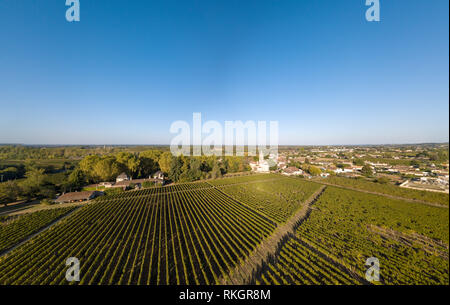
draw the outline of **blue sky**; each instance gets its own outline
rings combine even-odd
[[[204,120],[267,120],[279,120],[280,144],[377,144],[431,142],[447,142],[449,138],[449,6],[448,0],[381,0],[381,22],[370,23],[365,20],[365,0],[270,0],[177,0],[126,1],[122,0],[81,0],[81,22],[70,23],[65,20],[65,0],[0,0],[0,143],[53,144],[167,144],[174,135],[169,133],[170,124],[177,120],[192,121],[192,112],[201,112]]]

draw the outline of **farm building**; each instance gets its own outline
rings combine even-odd
[[[283,172],[283,175],[293,176],[296,175],[300,175],[304,174],[303,170],[299,169],[296,167],[290,166],[292,167],[285,168]]]
[[[125,190],[128,188],[133,188],[140,189],[142,185],[142,179],[137,179],[135,180],[126,180],[117,182],[111,186],[109,187],[114,188],[121,188]]]
[[[54,202],[61,203],[78,202],[90,200],[102,195],[103,195],[103,192],[95,191],[83,191],[81,192],[72,192],[64,194],[59,197]]]
[[[164,173],[162,171],[158,171],[153,174],[153,178],[156,179],[164,180]]]
[[[124,173],[121,173],[118,177],[117,175],[116,182],[118,182],[126,181],[130,180],[130,178],[127,174],[123,172]]]
[[[165,179],[149,178],[147,179],[136,179],[124,181],[117,182],[111,185],[105,187],[112,188],[121,188],[125,190],[129,188],[140,189],[141,189],[145,181],[146,182],[150,182],[154,184],[155,185],[164,185]]]

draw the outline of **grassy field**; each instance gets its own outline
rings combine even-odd
[[[418,190],[401,188],[398,186],[390,184],[382,184],[359,179],[348,178],[342,177],[330,177],[323,180],[324,182],[341,186],[353,188],[373,192],[400,197],[407,199],[421,200],[422,201],[444,205],[449,205],[449,195],[444,193],[431,192]]]

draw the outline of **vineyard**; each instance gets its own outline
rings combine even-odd
[[[164,194],[194,190],[199,190],[213,187],[209,184],[204,182],[197,182],[195,183],[189,183],[177,184],[159,187],[154,187],[141,190],[134,191],[128,192],[120,192],[105,196],[100,197],[96,200],[97,202],[101,201],[120,200],[128,198],[133,198],[151,196],[160,194]]]
[[[447,209],[434,207],[397,200],[390,200],[380,196],[329,187],[315,204],[310,216],[297,230],[295,235],[287,240],[279,250],[276,256],[260,273],[254,282],[264,284],[337,284],[364,283],[364,275],[367,269],[365,262],[368,257],[379,257],[381,267],[380,274],[382,284],[449,284],[448,244],[449,240],[449,217]]]
[[[444,193],[431,192],[411,189],[401,188],[397,186],[389,184],[384,184],[376,183],[360,179],[352,179],[341,177],[330,177],[325,180],[325,182],[341,186],[373,192],[394,196],[402,197],[406,199],[410,199],[419,200],[427,202],[439,204],[449,206],[449,195]]]
[[[238,264],[266,237],[274,230],[275,224],[249,208],[238,203],[218,191],[211,188],[200,191],[194,189],[186,191],[186,186],[179,186],[185,191],[168,193],[165,188],[156,188],[151,190],[151,194],[135,192],[120,200],[105,200],[86,206],[72,215],[61,224],[52,228],[0,261],[0,284],[66,284],[64,269],[66,257],[75,256],[82,262],[83,276],[80,284],[217,284],[220,277],[226,277],[229,270]]]
[[[380,258],[382,284],[449,284],[449,263],[448,259],[449,227],[448,209],[330,186],[323,191],[321,184],[297,178],[289,178],[274,174],[261,174],[226,178],[122,192],[100,197],[79,209],[56,224],[6,255],[0,256],[0,284],[69,284],[65,278],[67,257],[77,257],[81,264],[81,284],[181,285],[216,284],[226,282],[240,266],[245,266],[265,243],[273,242],[275,235],[274,251],[254,273],[251,284],[368,284],[364,276],[366,269],[365,262],[368,257]],[[71,210],[71,208],[59,208],[3,220],[0,224],[0,245],[4,250],[10,247]],[[278,233],[288,224],[293,224],[290,234]],[[292,222],[303,213],[301,222]]]
[[[75,209],[75,207],[62,207],[64,208],[53,209],[49,209],[36,212],[19,216],[8,217],[4,221],[0,222],[0,253],[10,248],[30,235],[38,231],[42,228],[48,225],[57,219]]]
[[[308,197],[320,188],[319,184],[313,183],[308,181],[279,177],[278,179],[270,181],[257,181],[253,183],[243,184],[227,184],[221,187],[222,190],[239,201],[242,202],[274,220],[278,222],[285,222],[301,205]]]
[[[234,184],[241,183],[246,183],[257,182],[265,180],[277,180],[283,177],[279,176],[281,175],[273,174],[253,174],[255,175],[240,176],[236,177],[222,178],[224,179],[209,180],[208,183],[214,186],[221,186]]]

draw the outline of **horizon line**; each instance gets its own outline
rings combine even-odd
[[[416,145],[423,145],[438,144],[442,145],[445,144],[449,145],[449,140],[444,142],[420,142],[398,143],[385,143],[371,144],[367,143],[363,144],[279,144],[278,147],[287,146],[314,146],[318,147],[325,146],[383,146]],[[41,144],[43,143],[37,144],[15,143],[0,143],[0,146],[169,146],[170,148],[170,144],[104,144],[106,143],[100,144]],[[227,146],[239,147],[240,146],[249,147],[249,145],[232,145],[218,144],[218,146],[226,147]],[[191,147],[202,145],[187,145]],[[259,147],[256,144],[255,147]],[[269,145],[265,145],[266,147]]]

